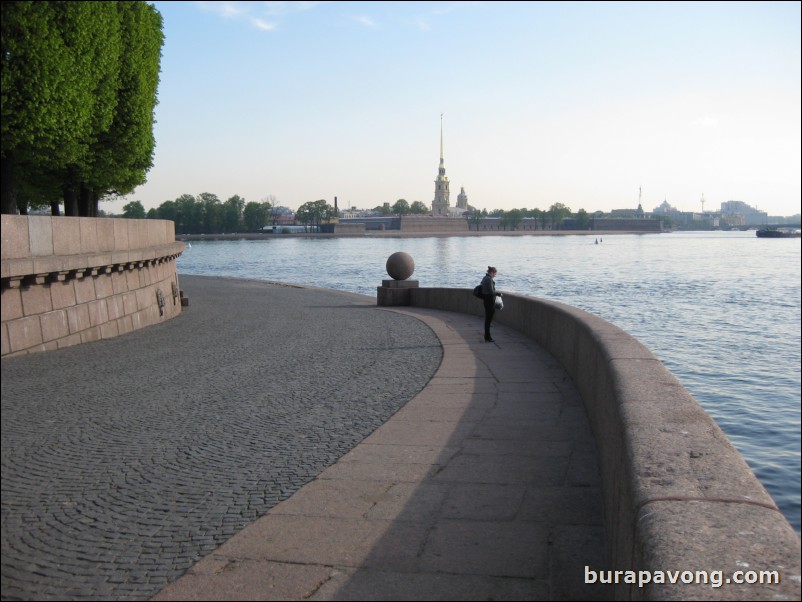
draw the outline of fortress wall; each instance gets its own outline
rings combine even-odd
[[[590,218],[591,230],[600,232],[605,231],[621,231],[644,232],[662,232],[662,221],[658,219],[615,218]]]
[[[616,599],[794,599],[800,599],[800,540],[762,485],[719,427],[676,378],[645,346],[621,329],[592,314],[564,304],[513,294],[504,294],[504,308],[494,319],[529,336],[562,363],[580,392],[593,430],[603,484],[605,526],[610,570],[659,571],[722,571],[725,578],[738,571],[780,571],[782,582],[777,585],[692,586],[681,583],[639,587],[621,582],[616,588]],[[410,288],[410,305],[477,315],[477,334],[481,329],[483,306],[470,289]]]
[[[116,336],[169,319],[180,314],[181,306],[175,260],[183,252],[184,244],[175,241],[173,221],[74,217],[2,215],[1,291],[2,321],[0,336],[3,356],[43,351]]]
[[[426,216],[419,217],[413,216],[402,216],[400,220],[400,230],[404,232],[430,232],[435,233],[468,231],[468,223],[466,219],[462,218],[434,217]]]
[[[330,231],[335,234],[364,234],[366,230],[365,223],[337,223],[330,225],[330,229],[321,226],[321,231],[326,232]]]

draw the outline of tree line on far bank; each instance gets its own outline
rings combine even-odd
[[[571,229],[584,230],[589,229],[591,216],[582,208],[574,214],[569,207],[562,203],[555,203],[547,210],[523,208],[519,209],[503,210],[499,209],[488,212],[484,211],[476,212],[469,217],[469,222],[478,229],[481,222],[485,217],[498,218],[500,227],[504,230],[517,230],[525,219],[532,220],[535,229],[559,229],[566,219],[572,218]]]
[[[259,202],[247,202],[237,194],[223,202],[214,194],[205,192],[195,196],[186,194],[146,211],[140,201],[134,201],[124,205],[122,217],[142,219],[161,219],[174,221],[176,234],[215,234],[259,231],[265,226],[276,226],[282,217],[294,216],[294,222],[312,229],[337,216],[335,209],[324,200],[311,201],[303,204],[294,212],[285,207],[277,206],[275,197],[271,196]],[[558,229],[566,218],[572,218],[572,229],[588,229],[591,216],[583,209],[574,214],[565,204],[556,203],[547,210],[533,209],[492,210],[477,210],[467,216],[470,227],[479,230],[485,218],[497,218],[498,227],[504,230],[517,230],[527,218],[535,229]],[[400,199],[392,205],[387,203],[374,209],[374,214],[391,215],[427,214],[428,210],[422,211],[417,207],[415,213],[410,209],[417,204],[426,209],[424,204],[417,201],[410,205],[406,200]]]
[[[256,231],[267,225],[276,221],[279,215],[291,213],[288,209],[276,206],[274,202],[267,200],[259,202],[246,202],[240,195],[235,195],[223,202],[214,194],[205,192],[195,196],[186,193],[174,200],[166,201],[157,208],[146,211],[140,201],[132,201],[124,206],[122,217],[140,219],[144,218],[169,220],[175,222],[175,234],[215,234],[248,231]]]
[[[126,194],[142,183],[153,162],[154,141],[153,128],[163,37],[161,14],[150,4],[141,0],[92,2],[91,1],[4,1],[0,3],[0,37],[2,93],[2,135],[0,139],[0,212],[10,214],[50,206],[54,216],[63,202],[65,215],[98,216],[98,201],[103,197]]]
[[[124,206],[122,217],[141,219],[162,219],[174,221],[176,234],[216,234],[238,232],[255,232],[266,226],[276,226],[280,217],[294,216],[294,221],[310,229],[314,228],[336,216],[335,208],[324,200],[311,201],[303,204],[294,212],[287,208],[276,205],[276,198],[271,196],[260,202],[246,202],[240,195],[235,195],[225,201],[221,201],[215,194],[205,192],[196,196],[185,194],[173,200],[163,202],[159,207],[146,211],[140,201],[132,201]],[[416,201],[410,205],[406,200],[400,199],[393,205],[386,204],[376,208],[375,212],[382,215],[404,214],[428,212],[424,204]]]
[[[271,196],[260,202],[246,202],[240,195],[235,195],[223,202],[214,194],[205,192],[195,196],[186,193],[174,200],[164,202],[156,208],[146,212],[140,201],[134,201],[124,205],[122,217],[172,220],[174,222],[176,234],[217,234],[239,232],[254,232],[260,230],[265,226],[277,225],[280,217],[293,216],[295,221],[310,228],[316,227],[335,216],[335,209],[324,200],[311,201],[303,204],[294,212],[287,208],[276,205],[275,197]]]

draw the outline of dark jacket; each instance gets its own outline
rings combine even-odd
[[[495,283],[493,278],[486,274],[481,281],[481,292],[483,298],[495,298],[497,294],[495,288]]]

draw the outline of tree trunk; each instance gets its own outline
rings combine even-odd
[[[64,197],[64,216],[79,216],[78,192],[75,187],[75,186],[68,183],[64,185],[63,195]]]
[[[56,200],[50,202],[51,210],[51,215],[54,216],[60,216],[60,201]]]
[[[99,196],[93,189],[90,193],[90,213],[91,217],[97,217],[99,212]]]
[[[79,191],[80,185],[76,180],[75,168],[68,167],[63,188],[64,212],[65,216],[79,216]]]
[[[84,182],[81,182],[80,187],[79,199],[78,203],[79,215],[82,217],[91,217],[91,191]]]

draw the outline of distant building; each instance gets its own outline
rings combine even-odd
[[[663,203],[657,207],[653,210],[653,214],[664,215],[669,215],[673,213],[678,212],[678,210],[672,206],[664,199]]]
[[[645,214],[640,202],[637,209],[615,209],[611,211],[611,217],[616,218],[635,218],[640,219],[644,218]]]
[[[457,208],[464,212],[469,210],[467,195],[465,192],[464,187],[461,187],[461,191],[457,198]]]
[[[767,224],[767,213],[752,207],[741,201],[732,200],[721,203],[721,219],[731,226],[755,226]]]
[[[621,218],[602,218],[594,217],[590,219],[590,229],[596,231],[618,231],[641,232],[662,232],[663,229],[661,220],[655,219],[627,217]]]

